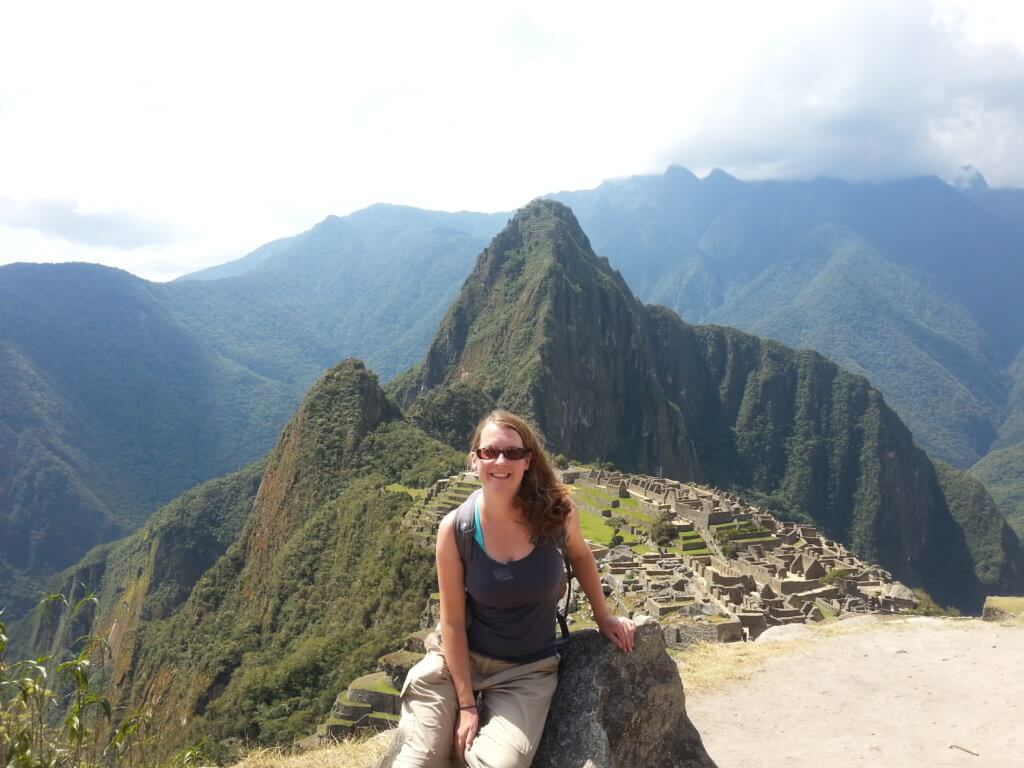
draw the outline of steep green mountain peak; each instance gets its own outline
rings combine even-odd
[[[356,455],[365,437],[385,423],[401,419],[400,411],[381,389],[376,376],[360,361],[350,357],[328,371],[314,385],[285,429],[269,459],[256,501],[249,537],[246,571],[256,586],[270,576],[268,558],[272,558],[275,543],[295,527],[309,510],[329,497],[342,482],[353,474]]]
[[[497,404],[528,416],[543,427],[552,450],[583,459],[615,461],[621,466],[699,474],[679,414],[668,407],[657,380],[643,325],[642,308],[617,272],[595,254],[569,207],[551,200],[537,200],[520,210],[484,251],[442,323],[422,365],[395,381],[395,395],[416,414],[441,414],[437,402],[475,403],[478,410]],[[437,431],[451,435],[451,424]],[[467,415],[462,431],[473,421]]]

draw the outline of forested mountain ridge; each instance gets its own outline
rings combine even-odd
[[[702,180],[676,165],[662,175],[633,177],[607,182],[595,189],[553,195],[572,207],[599,254],[609,257],[642,301],[664,304],[688,321],[724,324],[796,346],[815,349],[849,370],[863,374],[882,391],[928,453],[965,470],[989,454],[1024,442],[1024,315],[1018,308],[1024,287],[1024,190],[990,189],[978,173],[958,188],[931,177],[875,184],[827,180],[744,183],[718,170]],[[977,476],[996,489],[1003,512],[1024,532],[1024,505],[1015,491],[1021,477],[1004,460],[979,464]]]
[[[932,177],[866,184],[827,180],[744,183],[719,170],[702,179],[675,165],[663,174],[617,179],[588,190],[551,195],[572,207],[596,252],[608,257],[640,300],[672,307],[686,321],[729,325],[797,347],[811,347],[843,366],[866,376],[885,394],[928,453],[966,469],[992,450],[1024,440],[1024,402],[1013,360],[1024,354],[1024,320],[1015,307],[1024,287],[1024,190],[990,189],[976,173],[958,188]],[[392,341],[397,351],[385,366],[360,348],[339,348],[335,353],[359,355],[386,378],[417,359],[454,291],[425,312],[419,305],[414,319],[420,321],[418,340],[398,332]],[[271,244],[238,261],[198,276],[283,271],[286,264],[299,265],[303,236]],[[466,214],[451,215],[444,224],[477,238],[478,247],[449,250],[449,256],[459,263],[450,273],[456,283],[470,270],[473,258],[507,216],[465,218]],[[378,205],[334,223],[386,215],[389,225],[399,229],[420,225],[438,214]],[[385,300],[378,302],[399,328],[409,327],[409,308]],[[371,253],[383,227],[367,230],[364,242]],[[363,332],[359,317],[351,316],[354,339]],[[405,223],[405,217],[421,217],[420,224]]]
[[[499,402],[514,411],[532,414],[552,442],[552,449],[578,459],[603,458],[624,467],[661,467],[672,476],[700,475],[681,416],[667,401],[654,372],[654,361],[644,337],[642,307],[606,260],[576,258],[576,254],[591,251],[586,237],[562,205],[537,202],[520,211],[482,254],[440,327],[422,365],[388,385],[403,405],[412,406],[414,416],[423,413],[433,399],[456,386],[477,388],[479,399]],[[427,395],[424,402],[413,404],[419,394]]]
[[[331,369],[314,385],[265,461],[194,489],[157,512],[141,530],[120,541],[100,547],[61,577],[61,586],[73,593],[82,584],[99,596],[95,630],[109,634],[113,658],[105,686],[117,713],[139,708],[149,709],[161,740],[172,745],[203,736],[239,736],[256,743],[285,742],[312,729],[344,684],[370,667],[414,628],[434,582],[432,554],[400,522],[414,501],[407,488],[421,487],[460,468],[465,456],[409,425],[361,362],[349,359]],[[20,643],[36,653],[68,647],[86,620],[69,621],[54,605],[15,628]]]
[[[181,321],[222,353],[271,378],[301,383],[304,390],[321,372],[345,355],[357,356],[387,379],[410,365],[422,354],[439,320],[480,249],[505,220],[501,214],[443,213],[390,205],[375,205],[342,218],[331,216],[303,234],[269,243],[240,260],[189,275],[165,286],[164,300]]]
[[[848,373],[814,352],[796,350],[728,328],[688,325],[663,307],[641,305],[606,261],[597,257],[571,211],[558,203],[538,200],[520,211],[482,254],[440,327],[424,361],[388,386],[409,413],[430,428],[431,419],[456,402],[497,404],[530,414],[544,430],[552,449],[580,460],[611,460],[623,469],[708,482],[758,496],[784,516],[813,518],[828,534],[888,568],[905,582],[924,586],[940,600],[976,608],[987,589],[1024,589],[1024,554],[986,494],[951,510],[945,495],[966,479],[954,469],[940,475],[878,391],[862,377]],[[458,432],[447,422],[439,434]]]
[[[85,264],[48,265],[14,264],[0,270],[0,575],[0,605],[15,615],[35,603],[46,578],[82,557],[90,547],[117,537],[141,524],[155,507],[209,477],[235,469],[263,454],[297,399],[290,388],[254,374],[217,355],[176,322],[150,292],[159,287],[121,271]]]
[[[239,468],[265,454],[310,384],[338,359],[356,352],[391,373],[412,364],[422,353],[440,317],[486,238],[478,234],[494,218],[483,214],[442,214],[382,204],[341,219],[332,216],[306,233],[267,245],[253,254],[260,267],[231,279],[211,279],[229,268],[208,270],[210,279],[154,284],[114,269],[85,264],[0,266],[0,607],[17,616],[37,601],[47,577],[77,561],[89,548],[136,528],[159,506],[195,484]]]

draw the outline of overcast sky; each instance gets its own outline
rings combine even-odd
[[[305,230],[329,214],[343,215],[378,201],[448,210],[508,210],[546,192],[593,187],[606,178],[661,171],[674,162],[703,175],[717,165],[743,179],[829,176],[865,180],[934,173],[949,179],[963,163],[975,165],[993,186],[1024,187],[1024,4],[1013,2],[868,2],[618,3],[378,2],[356,11],[347,3],[8,2],[0,12],[0,262],[79,260],[114,265],[158,281],[241,256],[265,242]]]

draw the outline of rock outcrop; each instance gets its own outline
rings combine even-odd
[[[534,768],[713,768],[714,763],[705,750],[699,734],[686,714],[684,688],[676,666],[666,652],[661,628],[654,620],[646,619],[638,625],[634,651],[629,654],[619,652],[594,629],[573,633],[561,663],[559,685],[553,700],[543,738],[533,764]]]
[[[686,714],[684,689],[676,665],[666,652],[661,627],[653,619],[645,618],[638,622],[634,651],[628,654],[619,652],[595,630],[584,630],[572,633],[564,650],[559,672],[559,684],[552,702],[541,743],[532,763],[533,768],[712,768],[716,765],[705,750],[700,735]],[[390,767],[396,748],[396,743],[379,768]]]

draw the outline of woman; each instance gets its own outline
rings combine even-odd
[[[564,571],[562,556],[555,542],[564,538],[566,555],[591,606],[600,631],[622,651],[632,651],[635,625],[628,619],[613,616],[608,612],[594,559],[582,536],[579,519],[566,488],[558,481],[538,438],[527,422],[501,409],[483,418],[472,437],[469,464],[479,475],[481,486],[460,509],[449,513],[438,526],[436,558],[440,596],[440,646],[435,636],[427,637],[427,655],[411,669],[404,686],[400,729],[404,740],[394,762],[395,768],[447,766],[451,749],[472,768],[527,768],[537,747],[557,680],[558,657],[555,644],[555,613]],[[456,521],[470,521],[473,538],[465,564],[457,541]],[[477,695],[481,694],[483,711],[478,710]]]

